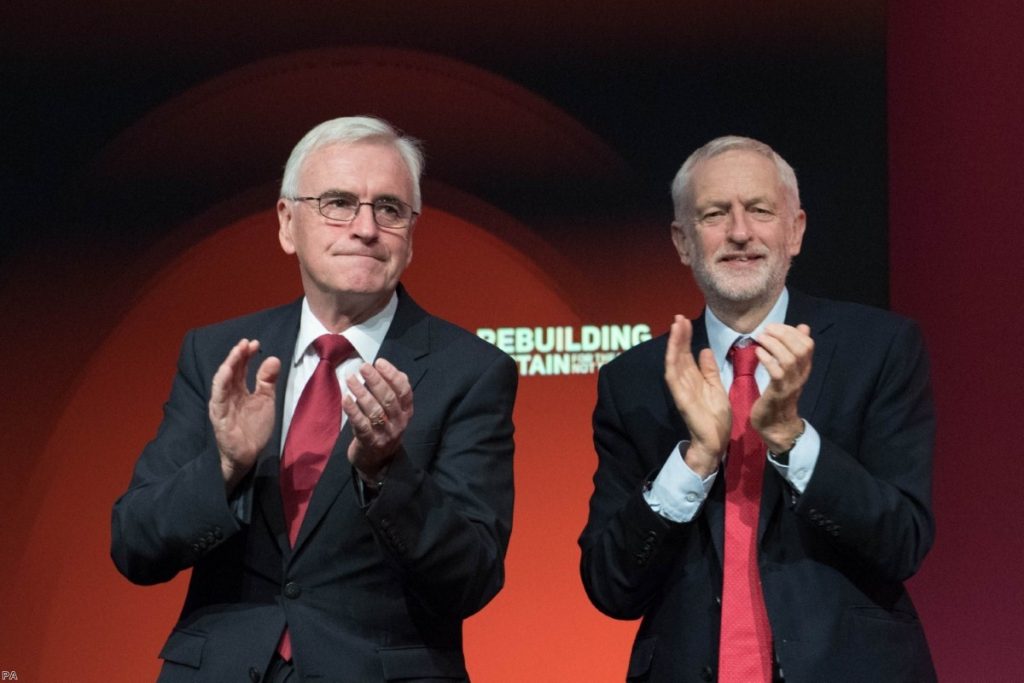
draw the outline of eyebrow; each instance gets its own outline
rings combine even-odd
[[[371,200],[375,202],[380,201],[396,201],[405,204],[409,203],[395,195],[391,194],[383,194],[375,197]]]
[[[732,199],[713,199],[702,203],[697,203],[693,206],[698,212],[706,210],[710,208],[722,208],[732,206]],[[779,203],[765,196],[759,195],[748,199],[741,200],[742,206],[747,207],[761,203],[767,204],[771,206],[775,206]]]
[[[349,196],[359,200],[359,194],[351,191],[333,188],[323,191],[320,196]],[[397,201],[406,204],[410,204],[396,195],[389,193],[385,193],[372,197],[371,202],[386,201]]]

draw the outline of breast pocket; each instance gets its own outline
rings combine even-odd
[[[176,628],[169,637],[159,655],[164,660],[197,668],[201,665],[203,651],[206,641],[206,634]]]

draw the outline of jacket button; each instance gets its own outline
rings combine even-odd
[[[248,672],[249,678],[253,683],[259,683],[261,676],[260,672],[256,669],[251,667]]]
[[[714,678],[714,671],[710,665],[706,665],[701,671],[701,678],[706,681],[712,681]]]
[[[722,597],[717,595],[715,597],[715,603],[718,608],[721,608],[722,604]]]
[[[286,598],[293,599],[298,598],[301,594],[301,588],[297,583],[293,582],[288,582],[284,588],[284,594]]]

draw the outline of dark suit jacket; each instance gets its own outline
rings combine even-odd
[[[193,569],[181,617],[160,654],[165,661],[160,680],[227,682],[255,679],[265,670],[287,621],[294,649],[294,661],[304,681],[465,680],[461,620],[482,608],[503,586],[503,565],[512,519],[513,404],[518,379],[511,358],[464,330],[425,313],[401,288],[398,309],[379,353],[408,375],[414,392],[414,414],[380,495],[363,508],[346,455],[352,432],[345,427],[314,493],[294,549],[289,548],[278,484],[283,389],[296,341],[300,316],[300,302],[189,332],[181,350],[177,373],[158,433],[139,458],[128,491],[114,504],[111,554],[119,570],[134,583],[166,582],[183,569]],[[261,340],[261,356],[276,355],[283,361],[274,434],[253,470],[231,499],[227,498],[207,409],[212,376],[231,348],[242,337]],[[250,385],[262,357],[250,363]]]
[[[934,539],[930,499],[934,418],[925,352],[918,328],[909,320],[869,307],[815,299],[791,291],[787,324],[809,323],[815,344],[813,368],[799,401],[800,414],[820,433],[822,444],[815,470],[803,494],[798,496],[772,466],[766,466],[759,526],[759,565],[777,661],[788,683],[847,681],[930,681],[935,677],[922,627],[902,582],[916,571]],[[598,463],[588,522],[580,539],[582,576],[589,598],[604,613],[620,619],[642,618],[630,660],[627,679],[653,681],[707,681],[716,679],[719,640],[724,477],[721,472],[700,513],[689,523],[675,524],[652,512],[641,495],[646,481],[652,480],[678,441],[689,436],[663,380],[666,335],[628,351],[601,369],[594,427]],[[693,353],[709,344],[702,317],[694,323]]]

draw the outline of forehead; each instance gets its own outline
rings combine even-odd
[[[767,157],[756,152],[745,150],[731,150],[703,161],[695,168],[693,179],[693,192],[695,203],[699,204],[707,201],[718,201],[735,198],[748,199],[757,197],[773,200],[781,200],[783,196],[782,184],[775,163]]]
[[[413,183],[412,176],[404,159],[394,145],[387,142],[362,141],[351,143],[329,143],[310,152],[301,166],[299,177],[301,183],[315,185],[306,189],[313,191],[322,191],[334,189],[358,192],[368,191],[376,194],[391,193],[406,197],[411,195]]]

